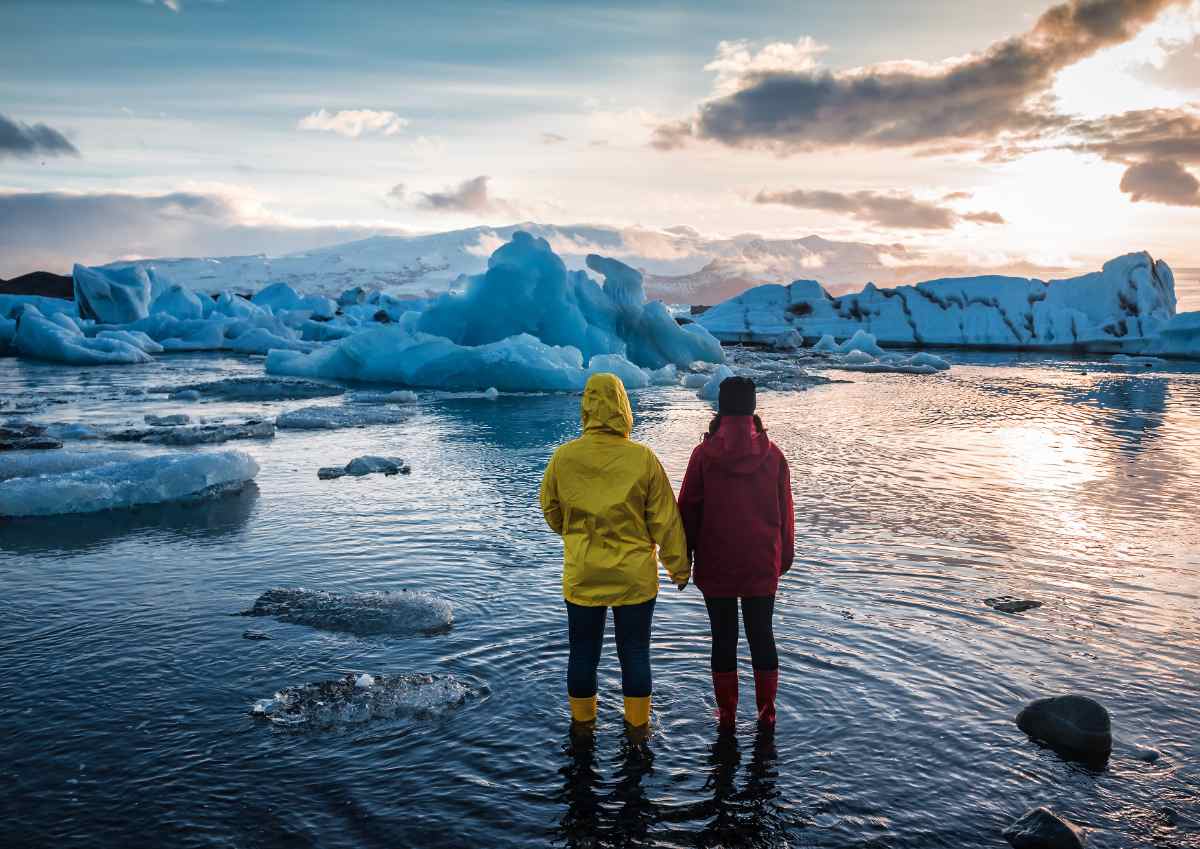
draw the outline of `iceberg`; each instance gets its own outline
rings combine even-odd
[[[427,674],[413,673],[394,675],[348,673],[342,678],[284,688],[270,698],[257,701],[250,709],[251,715],[282,726],[328,728],[361,723],[376,719],[432,719],[481,696],[478,688],[449,674]]]
[[[151,358],[143,349],[120,338],[87,338],[72,322],[70,327],[43,316],[34,305],[26,305],[18,318],[13,344],[20,355],[29,358],[76,365],[136,364],[149,362]],[[58,313],[53,318],[67,318],[66,314]]]
[[[859,293],[834,298],[817,281],[801,280],[787,286],[769,285],[753,288],[704,312],[695,320],[724,343],[771,344],[792,333],[827,350],[832,341],[851,339],[860,331],[874,335],[882,347],[966,347],[1100,351],[1112,352],[1152,347],[1177,321],[1173,274],[1167,264],[1143,252],[1129,254],[1106,262],[1101,271],[1066,279],[1046,281],[998,275],[939,279],[885,290],[869,284]]]
[[[448,630],[453,624],[452,605],[444,599],[423,592],[403,590],[399,592],[359,592],[342,594],[302,588],[279,588],[269,590],[258,597],[251,608],[241,613],[245,616],[270,616],[282,622],[360,635],[401,634],[431,634]]]
[[[193,320],[205,318],[205,305],[197,294],[177,284],[169,287],[155,298],[149,308],[149,315],[163,314],[179,320]],[[209,312],[213,304],[209,298]]]
[[[79,452],[66,455],[60,453],[47,455],[48,463],[28,462],[12,467],[6,462],[6,475],[15,470],[18,474],[0,480],[0,517],[29,517],[93,512],[207,497],[240,488],[257,475],[259,467],[250,456],[237,452],[196,453],[139,457],[101,452]]]
[[[148,316],[152,297],[151,279],[141,266],[133,265],[122,268],[91,268],[75,263],[72,275],[74,287],[74,299],[79,316],[107,324],[128,324]]]

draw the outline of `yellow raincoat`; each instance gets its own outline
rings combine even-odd
[[[600,373],[588,379],[581,405],[583,436],[557,448],[544,473],[540,499],[546,522],[564,541],[563,589],[566,600],[582,606],[615,606],[639,604],[656,597],[658,586],[657,562],[660,557],[673,582],[682,583],[690,577],[684,531],[671,485],[658,459],[649,448],[628,439],[634,422],[628,397],[620,380],[614,374]]]

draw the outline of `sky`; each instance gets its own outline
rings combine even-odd
[[[1087,268],[1118,254],[1144,249],[1178,267],[1200,266],[1200,18],[1194,0],[1010,0],[841,0],[833,2],[382,2],[341,0],[0,0],[0,277],[41,267],[63,272],[76,259],[287,252],[383,232],[426,232],[527,221],[654,227],[688,226],[713,237],[745,233],[903,244],[931,260],[968,269],[1016,263]]]

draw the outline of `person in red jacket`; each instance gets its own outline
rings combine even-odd
[[[734,725],[738,698],[737,650],[739,598],[754,671],[758,721],[774,725],[779,664],[771,621],[780,576],[791,568],[794,556],[794,519],[789,467],[780,449],[771,442],[756,412],[755,384],[749,378],[731,377],[720,384],[718,410],[703,440],[692,453],[678,498],[695,582],[704,595],[712,634],[711,670],[720,724],[727,729]]]

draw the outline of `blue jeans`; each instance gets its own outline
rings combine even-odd
[[[650,641],[651,627],[655,598],[635,605],[613,606],[613,615],[617,648],[622,674],[622,692],[625,697],[647,697],[651,695]],[[574,698],[587,698],[597,694],[597,669],[600,660],[607,614],[607,606],[580,606],[567,601],[570,654],[568,664],[568,695]]]

